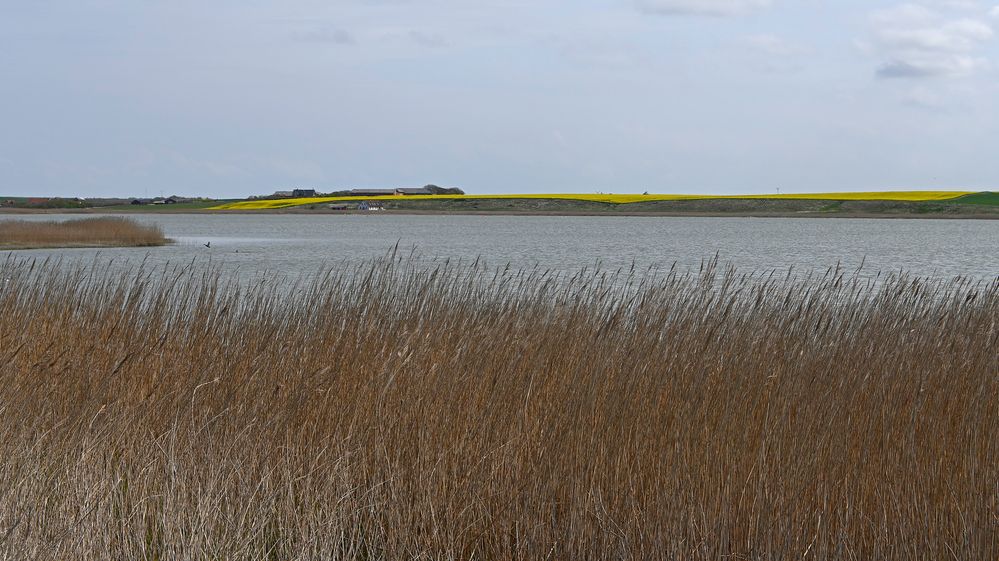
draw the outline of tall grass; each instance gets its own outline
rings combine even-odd
[[[483,195],[386,195],[370,197],[356,196],[337,196],[269,199],[262,199],[228,202],[212,207],[211,210],[246,210],[279,209],[330,202],[371,201],[426,201],[463,200],[467,201],[496,199],[557,200],[583,201],[622,204],[663,201],[725,200],[729,199],[758,200],[878,201],[924,202],[955,200],[964,196],[974,196],[976,192],[964,191],[888,191],[884,192],[860,192],[742,195],[622,194],[505,194]]]
[[[73,220],[55,221],[0,220],[0,249],[13,249],[66,247],[159,246],[168,242],[160,228],[154,225],[142,225],[130,219],[114,217],[97,217]]]
[[[823,276],[743,275],[707,264],[701,271],[561,277],[541,270],[491,271],[477,265],[425,265],[396,259],[339,269],[296,287],[239,286],[217,275],[170,269],[121,274],[10,260],[0,266],[0,553],[3,559],[146,560],[366,559],[531,560],[545,559],[890,559],[996,559],[999,551],[999,283],[941,282],[896,275],[869,281],[832,271]]]

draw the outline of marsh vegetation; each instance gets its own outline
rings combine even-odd
[[[131,219],[115,217],[97,217],[60,221],[0,220],[0,249],[27,249],[89,247],[140,247],[164,245],[169,242],[159,227],[152,225],[142,225]]]
[[[218,275],[166,269],[108,274],[8,259],[0,268],[0,557],[8,559],[385,559],[524,560],[551,559],[995,559],[999,550],[999,282],[929,281],[897,274],[866,279],[830,270],[826,275],[742,274],[707,263],[701,270],[561,276],[540,270],[488,270],[476,265],[422,264],[393,257],[361,266],[339,267],[300,285],[238,285]]]

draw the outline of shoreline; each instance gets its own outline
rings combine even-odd
[[[368,216],[391,215],[440,216],[448,215],[467,216],[528,216],[605,217],[659,217],[680,218],[684,217],[707,218],[779,218],[864,219],[961,220],[999,220],[999,213],[982,212],[978,213],[884,213],[851,211],[843,212],[774,212],[734,211],[730,212],[716,211],[572,211],[546,210],[528,211],[506,210],[446,210],[390,209],[379,211],[308,209],[289,208],[285,209],[226,210],[198,209],[158,210],[154,211],[106,209],[29,209],[5,208],[0,210],[0,215],[39,215],[60,214],[83,215],[112,215],[116,216],[169,214],[174,215],[275,215],[285,214],[298,215],[361,215]]]
[[[42,244],[9,244],[0,243],[0,251],[25,251],[55,249],[104,249],[156,247],[161,247],[173,244],[173,240],[168,240],[163,243],[132,244],[122,243],[64,243]]]

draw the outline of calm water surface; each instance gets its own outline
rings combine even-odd
[[[866,273],[904,270],[920,276],[946,277],[965,276],[989,281],[999,276],[999,221],[973,220],[930,220],[626,217],[331,215],[161,215],[139,214],[132,217],[140,222],[157,224],[177,243],[163,248],[71,249],[8,252],[21,257],[59,257],[65,262],[92,261],[96,255],[122,262],[146,260],[148,264],[211,263],[238,274],[278,273],[292,275],[316,273],[322,266],[380,256],[397,244],[408,251],[413,248],[426,258],[483,259],[489,265],[540,266],[557,270],[572,271],[598,264],[607,270],[630,266],[693,267],[717,254],[721,262],[746,270],[796,269],[800,271],[824,270],[837,264],[854,270],[862,263]],[[43,220],[79,218],[79,215],[33,215],[29,216],[0,216],[0,220],[12,219]]]

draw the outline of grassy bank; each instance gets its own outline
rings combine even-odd
[[[460,195],[292,198],[214,201],[153,205],[118,205],[76,209],[0,208],[0,213],[32,213],[65,212],[77,213],[156,214],[221,212],[334,213],[355,212],[359,203],[378,201],[387,211],[398,213],[552,215],[679,216],[819,217],[982,218],[999,218],[999,193],[989,192],[972,193],[955,191],[899,191],[882,193],[844,193],[730,196],[676,195],[608,195],[604,194],[550,195]],[[348,209],[330,209],[334,204]]]
[[[340,202],[380,201],[384,202],[417,201],[534,200],[539,201],[561,201],[599,203],[614,205],[680,201],[743,200],[787,201],[794,200],[835,201],[881,201],[914,202],[948,201],[975,193],[965,191],[888,191],[882,192],[858,192],[760,195],[691,195],[669,194],[512,194],[477,195],[391,195],[368,197],[346,196],[336,197],[258,199],[225,203],[212,208],[219,210],[259,210],[289,208],[313,204]]]
[[[541,271],[488,271],[451,264],[434,268],[393,260],[336,271],[291,290],[266,285],[238,288],[212,275],[131,271],[110,277],[8,260],[0,268],[0,402],[0,557],[14,559],[440,559],[525,560],[548,559],[877,559],[882,560],[995,559],[999,553],[999,357],[999,286],[881,276],[876,285],[835,272],[815,278],[724,273],[707,264],[702,272],[617,277],[630,290],[611,290],[609,276],[591,272],[560,279]]]
[[[894,217],[999,218],[999,198],[993,193],[933,192],[836,193],[800,195],[716,196],[648,195],[481,195],[350,197],[254,200],[230,202],[208,209],[217,211],[272,212],[330,212],[329,204],[346,205],[348,209],[366,201],[378,201],[386,210],[405,213],[471,213],[575,215],[766,216],[797,217]]]
[[[63,221],[0,220],[0,249],[26,249],[72,247],[99,247],[154,246],[165,245],[168,241],[159,227],[142,225],[132,220],[113,217],[102,217]]]
[[[885,201],[835,201],[788,199],[775,200],[761,199],[725,199],[657,201],[618,204],[589,201],[546,199],[476,199],[454,200],[421,200],[404,199],[384,202],[386,211],[401,213],[553,215],[652,216],[735,216],[824,218],[829,217],[968,218],[999,218],[999,204],[950,201],[928,202]],[[329,210],[326,205],[318,204],[279,209],[245,210],[239,212],[344,212]]]

